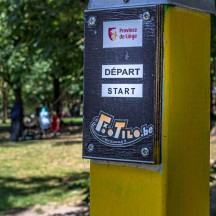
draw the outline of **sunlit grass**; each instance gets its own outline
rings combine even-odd
[[[13,208],[20,207],[24,207],[37,204],[44,204],[50,202],[67,202],[72,200],[84,198],[83,192],[88,188],[89,180],[89,162],[81,159],[81,137],[79,134],[74,136],[64,137],[60,139],[31,141],[27,141],[14,143],[10,142],[0,143],[0,212]]]
[[[66,118],[62,118],[63,123],[68,124],[73,123],[71,124],[76,124],[81,125],[83,121],[83,118],[81,117],[64,117]]]
[[[215,206],[216,198],[216,193],[215,195],[216,191],[216,164],[212,166],[210,170],[211,175],[210,179],[211,191],[211,211],[210,215],[213,216],[215,216],[216,214],[216,204]],[[214,161],[216,158],[216,140],[214,135],[211,139],[210,148],[210,159]]]
[[[4,124],[1,119],[0,123],[0,127],[9,127],[11,123],[11,119],[6,119],[6,122]]]

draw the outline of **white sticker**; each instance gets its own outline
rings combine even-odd
[[[131,65],[102,65],[102,78],[143,78],[143,64],[133,64]]]
[[[143,85],[141,84],[102,84],[102,97],[120,97],[127,98],[125,97],[132,98],[142,98],[143,96]]]
[[[143,45],[143,21],[142,19],[138,19],[136,20],[132,20],[114,21],[104,22],[103,25],[103,48],[125,47],[142,47]]]

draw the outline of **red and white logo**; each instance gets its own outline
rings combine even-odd
[[[116,40],[118,35],[117,34],[116,27],[112,27],[114,28],[108,28],[108,35],[110,39],[110,40],[115,41]]]
[[[120,47],[139,47],[143,46],[143,22],[142,18],[137,20],[121,20],[117,21],[103,22],[103,48]]]

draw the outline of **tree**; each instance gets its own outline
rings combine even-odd
[[[13,87],[17,91],[24,91],[25,98],[29,98],[31,89],[33,88],[33,97],[41,97],[40,99],[45,100],[52,97],[47,97],[46,94],[50,94],[51,89],[53,92],[53,104],[56,110],[60,110],[62,96],[61,93],[66,94],[60,90],[63,88],[71,90],[70,85],[74,83],[76,84],[82,82],[83,31],[83,12],[86,1],[74,0],[61,0],[57,1],[51,0],[0,0],[0,7],[2,9],[0,24],[0,48],[2,51],[0,55],[1,60],[0,65],[0,76]],[[80,89],[77,91],[82,91],[82,85],[78,85]]]

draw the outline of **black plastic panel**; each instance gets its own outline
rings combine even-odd
[[[158,79],[158,68],[157,64],[161,64],[158,53],[158,46],[160,46],[158,38],[158,11],[156,5],[151,7],[127,9],[106,10],[97,12],[88,10],[85,14],[85,47],[84,70],[84,113],[83,136],[83,158],[89,158],[103,160],[143,163],[159,163],[160,151],[159,144],[160,130],[160,97],[158,89],[161,83]],[[142,46],[103,48],[103,37],[110,32],[104,32],[103,28],[104,22],[120,21],[124,23],[131,20],[142,20]],[[142,78],[123,78],[119,77],[113,78],[102,78],[102,65],[122,65],[123,69],[125,65],[136,65],[143,65],[143,74]],[[119,85],[124,84],[129,86],[137,85],[142,86],[142,97],[102,97],[102,84],[112,85],[115,84]],[[121,94],[125,94],[126,89],[111,89]],[[96,18],[96,23],[89,23],[90,17]],[[146,18],[144,14],[148,16],[150,13],[150,19]],[[134,89],[130,89],[132,95]],[[113,22],[113,29],[115,26],[115,22]]]

